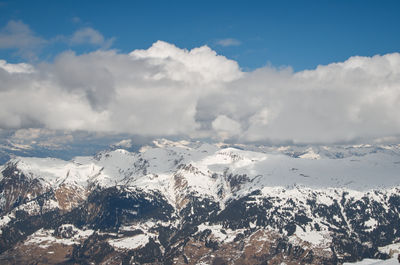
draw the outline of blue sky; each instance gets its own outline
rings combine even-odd
[[[206,44],[219,53],[238,62],[242,69],[249,70],[263,66],[269,63],[276,67],[290,65],[297,71],[314,68],[318,65],[345,60],[353,55],[369,56],[397,52],[400,48],[400,1],[218,1],[40,1],[15,1],[0,1],[0,27],[4,27],[10,20],[20,21],[29,26],[34,33],[44,39],[51,40],[61,35],[70,35],[79,28],[90,27],[98,31],[106,38],[115,38],[111,47],[125,53],[138,48],[146,49],[157,40],[163,40],[188,49]],[[66,49],[72,49],[80,53],[87,52],[97,48],[89,45],[83,45],[71,47],[56,42],[51,45],[47,45],[38,52],[39,60],[51,60],[57,54]],[[12,62],[25,61],[9,49],[0,49],[0,58]],[[224,46],[217,43],[226,39],[233,39]]]
[[[0,1],[0,139],[14,141],[18,146],[37,145],[58,148],[84,138],[121,140],[116,135],[147,139],[161,138],[194,139],[243,143],[282,144],[400,143],[400,1],[219,1]]]

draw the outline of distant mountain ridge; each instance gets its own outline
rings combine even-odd
[[[395,246],[400,240],[400,145],[389,145],[278,147],[232,146],[185,141],[174,142],[162,139],[135,152],[118,149],[101,152],[92,157],[76,157],[70,161],[51,158],[15,157],[0,167],[0,259],[12,264],[35,258],[38,263],[67,264],[93,262],[97,264],[278,264],[334,264],[366,258],[388,258],[397,251],[383,246]]]

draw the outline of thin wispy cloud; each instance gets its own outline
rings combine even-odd
[[[74,23],[78,23],[82,22],[81,18],[77,16],[73,16],[71,19],[72,22]]]
[[[222,39],[217,41],[216,44],[220,46],[226,47],[235,46],[240,46],[241,44],[242,43],[238,40],[233,38],[225,38],[227,39]]]
[[[100,46],[104,48],[109,48],[112,44],[114,40],[114,38],[106,39],[104,37],[100,32],[90,27],[86,27],[84,28],[78,29],[78,30],[74,32],[74,34],[70,37],[69,42],[72,45],[77,45],[88,44],[98,46]]]
[[[72,35],[58,35],[49,39],[46,39],[37,35],[28,25],[21,21],[17,20],[10,20],[0,31],[0,49],[14,50],[14,55],[30,61],[38,60],[40,54],[43,48],[56,44],[63,44],[69,46],[90,45],[97,48],[107,49],[111,47],[115,39],[116,38],[106,38],[98,31],[90,27],[85,27],[77,29]]]
[[[18,20],[12,20],[7,23],[7,25],[0,30],[0,49],[11,49],[16,51],[16,55],[18,55],[26,59],[36,59],[36,54],[42,47],[48,43],[44,38],[39,37],[36,33],[31,30],[29,26]]]

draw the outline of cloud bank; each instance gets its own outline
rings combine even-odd
[[[312,70],[293,72],[290,68],[278,69],[268,66],[244,73],[236,62],[218,54],[207,46],[187,50],[159,40],[146,50],[135,50],[128,54],[120,53],[114,50],[101,50],[79,56],[70,51],[60,54],[52,63],[26,64],[11,64],[0,60],[0,129],[43,128],[54,130],[80,130],[92,132],[124,133],[148,136],[207,138],[229,141],[271,143],[337,143],[363,140],[368,142],[400,136],[400,54],[396,53],[369,57],[352,57],[343,62],[320,66]],[[93,42],[104,41],[86,32],[82,32],[82,38]]]

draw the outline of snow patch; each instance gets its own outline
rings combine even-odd
[[[326,231],[319,231],[311,230],[308,225],[305,230],[305,232],[301,227],[297,226],[296,225],[296,229],[295,234],[289,237],[289,241],[297,244],[298,242],[299,244],[298,239],[311,243],[312,245],[319,246],[328,246],[331,239],[329,233]]]
[[[400,243],[395,243],[386,246],[377,248],[380,249],[378,250],[389,255],[392,257],[396,257],[396,259],[398,254],[399,256],[400,252]]]
[[[345,263],[342,265],[398,265],[399,263],[399,262],[396,257],[391,259],[386,260],[372,259],[364,259],[361,261],[360,261],[353,263]]]
[[[223,242],[228,243],[233,242],[236,236],[240,233],[244,231],[244,229],[240,229],[234,230],[234,231],[228,228],[223,228],[222,225],[212,225],[200,224],[198,227],[198,231],[201,232],[207,230],[207,229],[211,230],[211,232],[212,236],[220,242]]]
[[[137,249],[137,248],[145,246],[149,241],[149,236],[145,234],[141,234],[131,237],[127,237],[120,239],[109,240],[108,243],[114,247],[120,249]]]
[[[28,237],[24,242],[25,245],[37,245],[41,248],[48,248],[50,245],[55,244],[72,245],[76,244],[80,244],[81,240],[82,240],[88,237],[92,234],[94,233],[94,231],[89,229],[87,230],[81,230],[75,227],[72,228],[77,232],[73,237],[69,238],[60,238],[53,236],[54,230],[49,230],[43,229],[43,228],[37,231]]]
[[[376,227],[378,224],[377,220],[373,219],[375,218],[370,218],[369,220],[365,222],[365,226],[369,229],[366,229],[366,231],[373,231]]]

